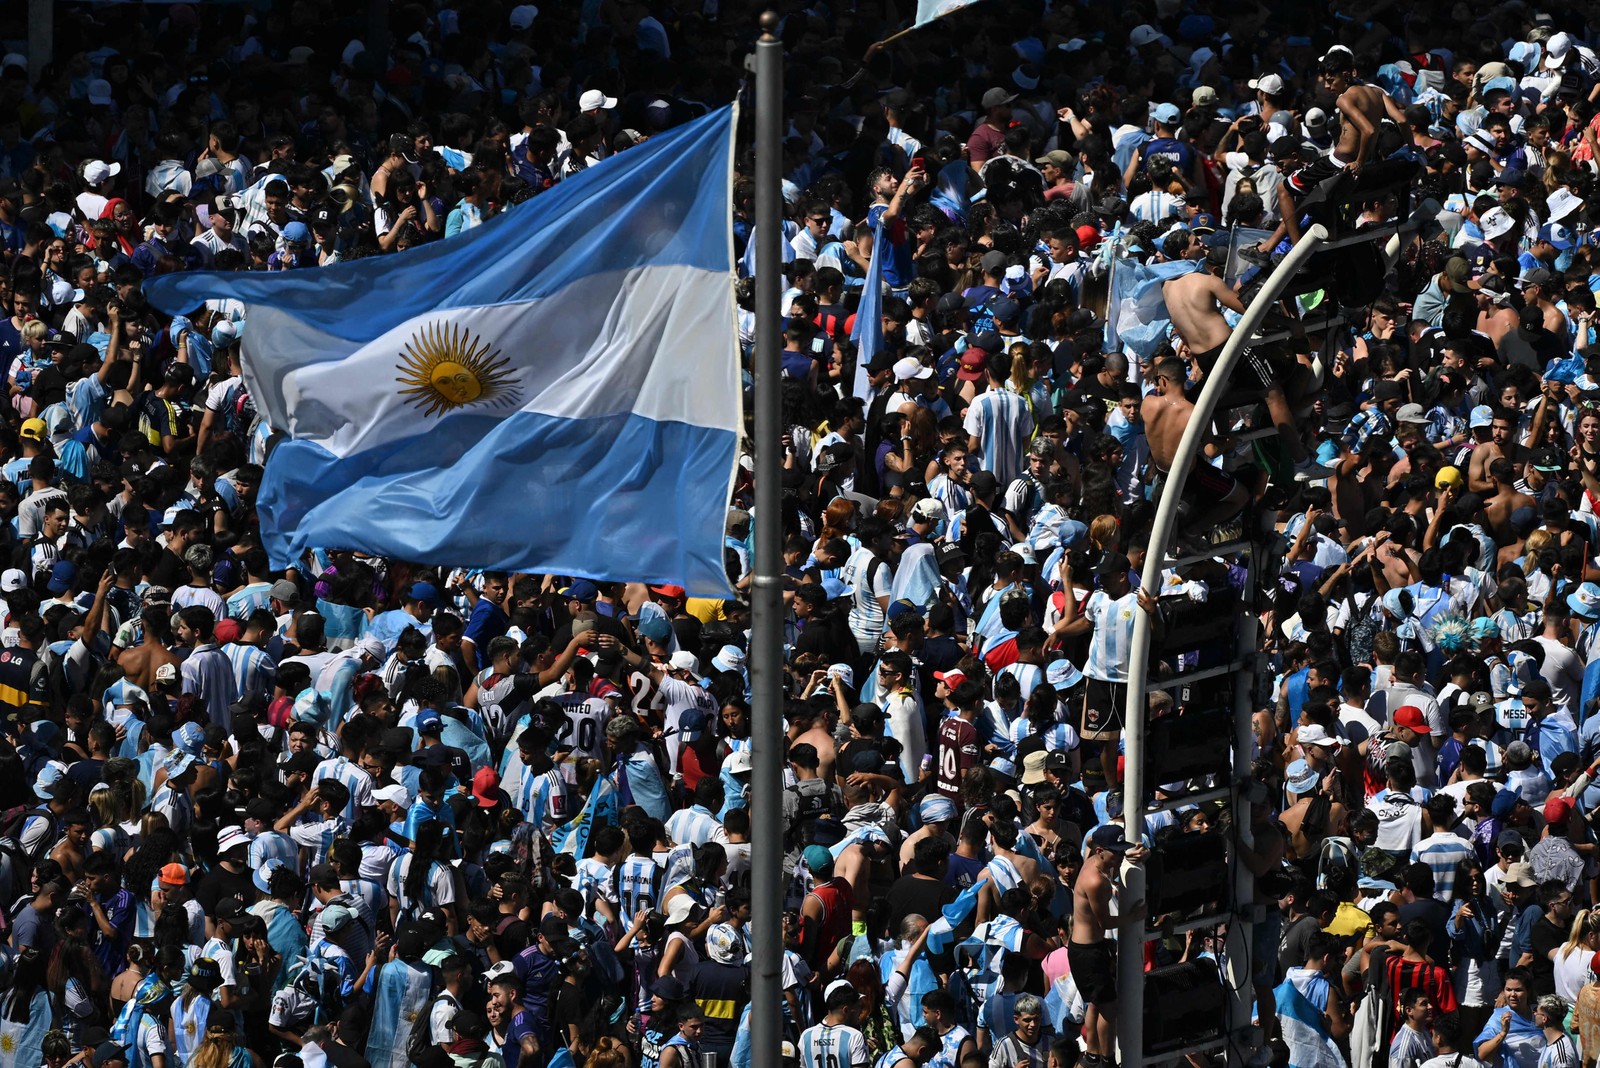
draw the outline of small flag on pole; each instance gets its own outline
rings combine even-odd
[[[929,22],[952,13],[968,6],[977,0],[918,0],[915,25],[919,27]]]

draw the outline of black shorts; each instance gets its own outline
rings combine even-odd
[[[1252,349],[1246,349],[1236,361],[1230,377],[1231,384],[1242,389],[1266,391],[1279,383],[1279,376],[1269,359]],[[1207,374],[1211,373],[1225,345],[1220,345],[1202,352],[1193,353],[1192,357]]]
[[[1331,154],[1327,156],[1320,156],[1285,179],[1285,183],[1293,196],[1297,198],[1303,197],[1331,178],[1345,171],[1344,164],[1337,162]]]
[[[1105,940],[1094,944],[1083,944],[1069,941],[1067,948],[1070,973],[1080,994],[1088,1004],[1098,1006],[1113,1003],[1117,1000],[1114,951],[1111,941]]]
[[[1185,497],[1191,499],[1194,503],[1207,506],[1221,502],[1238,488],[1238,481],[1228,472],[1209,463],[1200,462],[1192,469],[1185,484]]]
[[[1113,683],[1091,678],[1086,680],[1086,698],[1080,733],[1082,740],[1101,741],[1115,739],[1121,732],[1123,720],[1123,708],[1127,695],[1127,683]]]

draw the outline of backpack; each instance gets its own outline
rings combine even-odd
[[[1331,836],[1324,838],[1318,851],[1316,873],[1316,888],[1322,891],[1334,886],[1342,887],[1351,885],[1360,873],[1359,858],[1350,839],[1345,837]]]
[[[46,849],[59,838],[59,824],[47,805],[35,806],[17,806],[7,810],[0,818],[0,850],[11,856],[18,869],[16,873],[19,877],[32,870],[39,858],[29,856],[23,846],[21,838],[22,831],[28,819],[36,815],[49,819],[52,828],[41,840],[47,843]]]
[[[446,990],[430,1000],[426,1011],[414,1021],[407,1043],[406,1051],[408,1062],[414,1064],[426,1062],[428,1052],[436,1048],[431,1036],[431,1021],[433,1009],[441,999],[448,999],[459,1008],[459,1002]]]
[[[246,438],[255,425],[258,413],[248,383],[241,379],[238,391],[231,397],[224,411],[225,423],[229,431],[241,439]]]
[[[796,809],[792,825],[789,829],[789,837],[792,843],[805,841],[809,836],[810,825],[817,820],[829,815],[831,810],[831,791],[827,781],[818,779],[801,779],[786,789],[796,797]]]

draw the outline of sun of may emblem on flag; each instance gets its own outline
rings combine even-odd
[[[405,403],[416,406],[430,416],[477,404],[504,407],[518,404],[519,394],[513,385],[509,359],[460,323],[434,322],[420,327],[405,344],[397,368]]]

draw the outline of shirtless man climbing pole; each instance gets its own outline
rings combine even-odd
[[[1180,441],[1193,413],[1194,405],[1185,394],[1186,375],[1183,362],[1175,357],[1161,357],[1152,364],[1151,379],[1155,391],[1143,398],[1142,417],[1152,460],[1164,481],[1169,480]],[[1185,528],[1195,534],[1202,534],[1235,515],[1248,500],[1248,491],[1227,472],[1206,462],[1197,454],[1184,486],[1184,498],[1196,506],[1184,523]]]
[[[1246,307],[1238,295],[1221,277],[1227,261],[1226,234],[1218,234],[1221,240],[1208,250],[1204,268],[1163,283],[1163,295],[1173,325],[1205,372],[1209,374],[1234,330],[1220,312],[1223,307],[1242,313]],[[1331,471],[1313,461],[1296,431],[1290,406],[1279,375],[1265,356],[1248,348],[1241,356],[1232,375],[1235,384],[1247,389],[1259,389],[1265,392],[1265,402],[1273,422],[1294,459],[1296,481],[1312,481],[1328,477]]]

